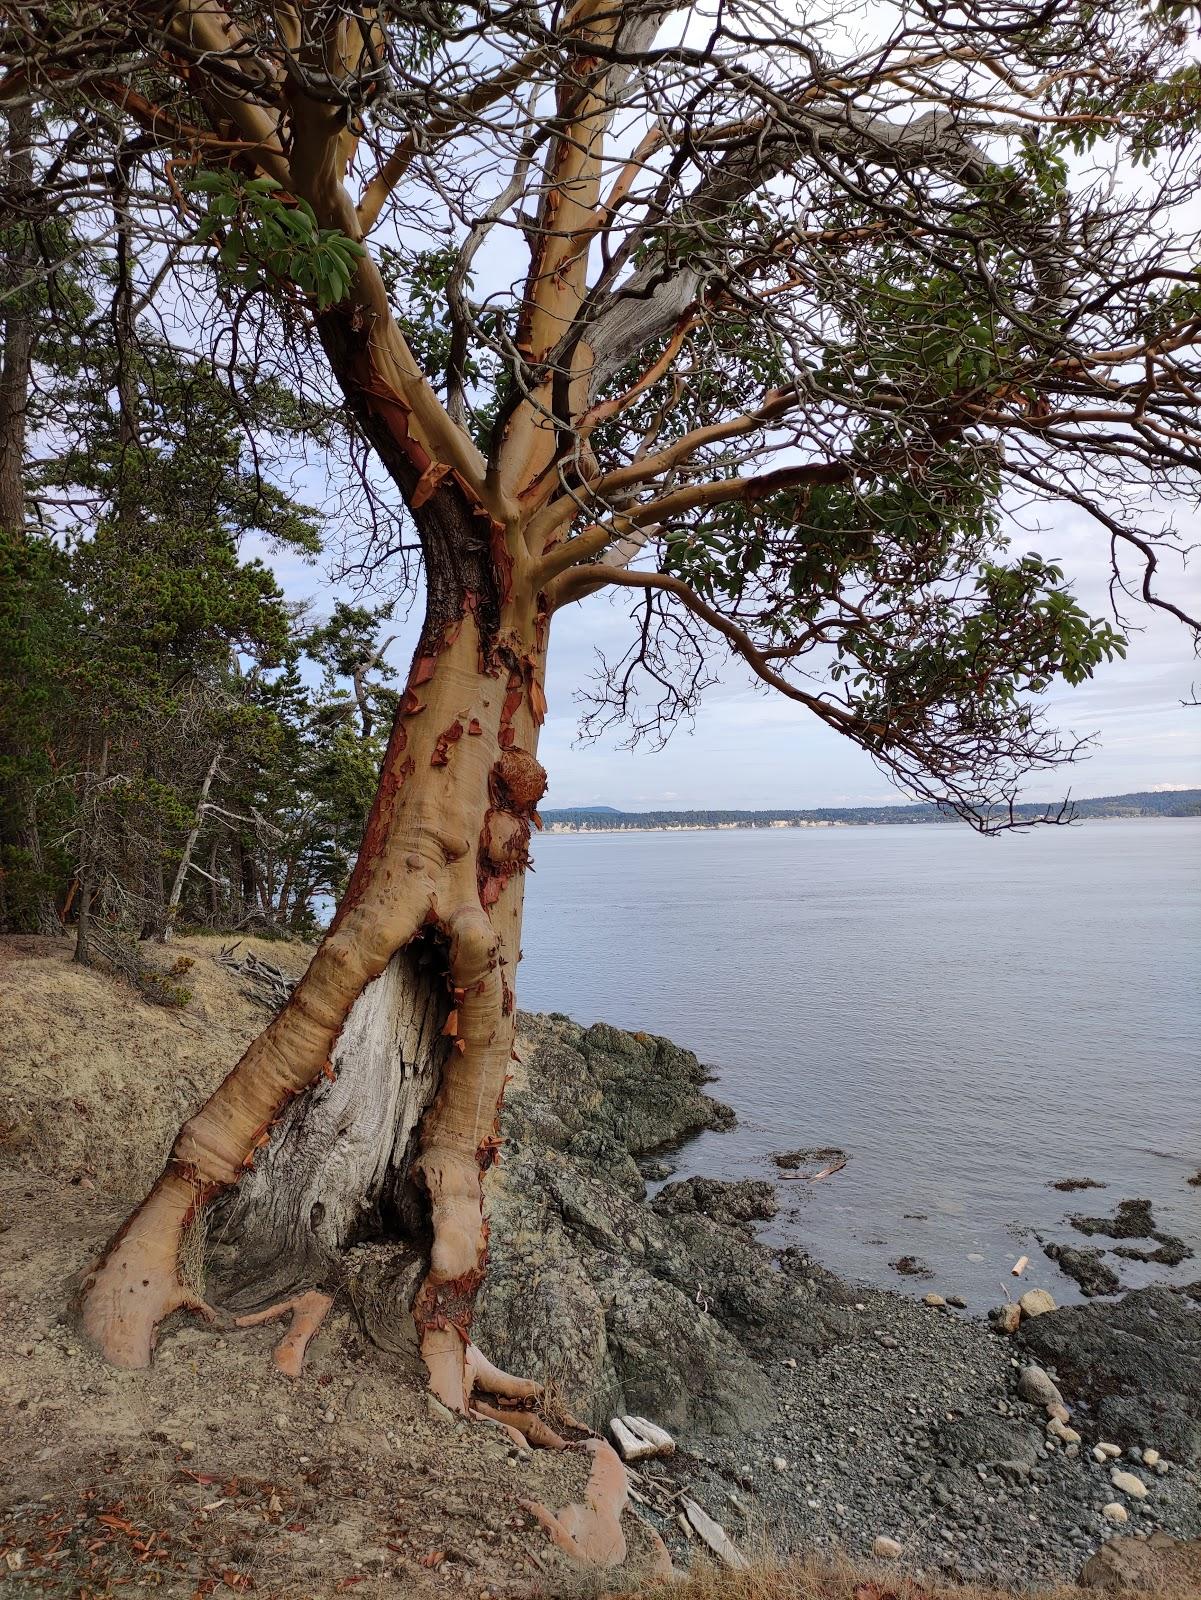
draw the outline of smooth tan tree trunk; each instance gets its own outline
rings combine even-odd
[[[465,1366],[472,1309],[487,1254],[480,1183],[496,1154],[499,1107],[512,1055],[523,877],[530,831],[546,781],[534,753],[542,715],[546,622],[537,596],[507,597],[497,627],[482,628],[469,590],[456,616],[427,628],[398,711],[355,871],[334,922],[291,998],[201,1110],[181,1129],[162,1177],[86,1277],[81,1296],[82,1327],[112,1362],[129,1368],[148,1364],[162,1319],[178,1308],[204,1309],[178,1272],[181,1235],[197,1212],[228,1193],[218,1231],[219,1278],[229,1279],[239,1304],[262,1302],[320,1272],[354,1233],[353,1205],[378,1206],[386,1184],[411,1177],[428,1211],[431,1262],[414,1311],[434,1389],[447,1403],[464,1408],[471,1380]],[[271,1243],[284,1244],[290,1258],[267,1267]],[[340,1142],[347,1147],[343,1174],[329,1160]],[[233,1260],[220,1265],[221,1236],[232,1243]]]

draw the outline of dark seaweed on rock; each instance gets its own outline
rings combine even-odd
[[[1121,1288],[1121,1282],[1117,1273],[1104,1262],[1104,1252],[1099,1249],[1085,1249],[1048,1243],[1043,1246],[1046,1255],[1057,1263],[1061,1271],[1076,1281],[1084,1295],[1088,1297],[1117,1294]]]
[[[796,1171],[803,1167],[822,1167],[836,1162],[845,1163],[849,1158],[847,1152],[837,1147],[811,1147],[791,1151],[774,1153],[771,1157],[776,1166],[785,1171]]]
[[[1114,1239],[1151,1238],[1155,1228],[1151,1201],[1143,1199],[1130,1199],[1119,1202],[1115,1216],[1110,1218],[1090,1216],[1072,1215],[1069,1220],[1074,1228],[1089,1236],[1100,1234]]]
[[[1192,1257],[1193,1251],[1180,1238],[1156,1230],[1150,1200],[1134,1199],[1120,1202],[1115,1216],[1110,1218],[1073,1215],[1069,1220],[1076,1229],[1088,1235],[1100,1235],[1116,1239],[1152,1240],[1158,1248],[1140,1249],[1128,1246],[1116,1248],[1114,1253],[1126,1259],[1173,1267]],[[1075,1277],[1077,1273],[1059,1257],[1055,1257],[1064,1271]],[[1113,1293],[1118,1286],[1115,1278],[1114,1289],[1085,1289],[1085,1293]],[[1079,1251],[1073,1253],[1079,1257],[1098,1256],[1099,1252]]]

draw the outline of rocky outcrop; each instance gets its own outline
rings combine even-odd
[[[1086,1297],[1113,1295],[1120,1291],[1121,1283],[1117,1273],[1105,1263],[1102,1250],[1080,1248],[1048,1242],[1044,1247],[1044,1253],[1058,1264],[1064,1273],[1075,1280]]]
[[[501,1365],[528,1372],[531,1351],[538,1351],[548,1378],[569,1405],[598,1425],[616,1412],[648,1415],[675,1433],[720,1434],[759,1426],[771,1413],[774,1397],[761,1360],[778,1348],[829,1348],[851,1331],[850,1291],[795,1250],[774,1252],[755,1241],[754,1223],[774,1214],[777,1203],[772,1184],[691,1178],[665,1186],[650,1204],[636,1158],[709,1128],[729,1127],[734,1115],[702,1090],[707,1076],[694,1055],[660,1038],[599,1025],[585,1029],[563,1017],[526,1017],[520,1036],[527,1082],[505,1099],[502,1166],[490,1184],[490,1268],[477,1312],[477,1338]]]
[[[1149,1238],[1154,1236],[1154,1219],[1150,1201],[1143,1199],[1128,1199],[1120,1202],[1114,1217],[1102,1217],[1073,1214],[1069,1219],[1074,1227],[1087,1235],[1100,1234],[1114,1239]]]
[[[1039,1362],[1055,1369],[1069,1403],[1084,1403],[1092,1407],[1101,1436],[1131,1447],[1152,1445],[1174,1461],[1201,1462],[1201,1317],[1188,1292],[1158,1287],[1133,1290],[1116,1304],[1066,1307],[1022,1323],[1018,1338]]]
[[[1114,1253],[1126,1259],[1168,1266],[1175,1266],[1192,1257],[1194,1251],[1179,1238],[1157,1230],[1150,1200],[1128,1199],[1120,1202],[1113,1217],[1072,1215],[1069,1219],[1073,1227],[1087,1235],[1101,1235],[1114,1239],[1152,1240],[1158,1248],[1142,1249],[1128,1245],[1116,1247]],[[1116,1279],[1115,1290],[1091,1291],[1086,1286],[1083,1292],[1116,1292]],[[1082,1256],[1096,1255],[1096,1252],[1077,1252]]]

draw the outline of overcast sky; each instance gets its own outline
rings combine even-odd
[[[619,657],[631,636],[628,599],[597,597],[560,613],[552,628],[548,681],[549,712],[540,753],[551,777],[546,807],[602,803],[624,809],[758,808],[872,804],[896,801],[897,792],[863,752],[816,721],[804,708],[755,687],[747,671],[715,647],[721,683],[709,691],[692,727],[680,725],[664,749],[623,749],[620,729],[592,744],[579,743],[577,693],[594,670],[597,650]],[[1132,634],[1128,658],[1105,667],[1082,689],[1058,688],[1047,700],[1056,726],[1097,737],[1095,751],[1075,767],[1040,775],[1027,785],[1027,799],[1058,800],[1069,790],[1078,798],[1152,788],[1201,787],[1201,710],[1181,705],[1201,682],[1201,670],[1183,626],[1160,614],[1136,616],[1144,631]],[[1106,545],[1074,511],[1045,515],[1042,532],[1018,531],[1014,546],[1061,559],[1085,604],[1096,614],[1106,610]],[[327,613],[337,592],[352,597],[345,585],[335,586],[321,568],[268,556],[290,597],[311,599],[316,613]],[[1201,609],[1201,558],[1189,569],[1166,567],[1162,591]],[[404,677],[417,626],[414,620],[398,625],[398,638],[387,654]]]

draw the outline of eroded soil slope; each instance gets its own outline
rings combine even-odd
[[[521,1503],[535,1499],[556,1508],[580,1497],[588,1466],[577,1454],[518,1456],[498,1430],[456,1422],[432,1409],[414,1356],[383,1353],[365,1341],[348,1307],[339,1305],[310,1350],[305,1376],[295,1385],[274,1371],[269,1356],[279,1329],[218,1332],[177,1318],[165,1327],[152,1371],[116,1372],[85,1347],[68,1320],[72,1277],[93,1257],[160,1166],[179,1121],[221,1077],[269,1015],[242,995],[238,978],[212,961],[221,940],[180,939],[171,952],[194,963],[181,977],[194,996],[179,1012],[149,1005],[117,980],[72,966],[66,940],[0,939],[0,1030],[6,1062],[0,1133],[0,1577],[18,1592],[96,1599],[149,1589],[185,1597],[245,1592],[291,1600],[335,1594],[441,1596],[561,1593],[572,1577]],[[276,964],[298,973],[308,954],[301,946],[257,945]],[[635,1581],[650,1547],[631,1522],[628,1581]]]

